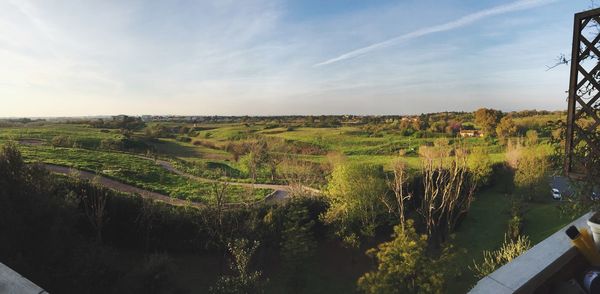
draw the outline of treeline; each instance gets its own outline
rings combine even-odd
[[[414,119],[432,123],[446,121],[469,122],[473,122],[474,116],[474,112],[449,111],[449,112],[426,113],[411,115],[303,115],[281,116],[209,116],[173,117],[156,117],[149,119],[156,122],[199,123],[234,123],[257,124],[266,124],[269,128],[286,127],[335,127],[347,124],[354,125],[383,124],[395,121],[399,122],[403,120],[414,121]],[[517,118],[536,116],[555,115],[566,115],[566,111],[526,110],[502,113]],[[413,128],[414,131],[423,130],[430,126],[428,124],[427,127]]]
[[[82,124],[80,123],[88,124],[94,128],[113,129],[118,129],[131,131],[140,130],[146,126],[145,122],[139,117],[122,115],[120,116],[116,116],[111,119],[101,119],[86,121],[75,121],[75,123]]]

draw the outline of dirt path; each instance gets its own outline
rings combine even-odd
[[[175,198],[155,192],[147,190],[137,187],[102,176],[92,172],[80,170],[73,168],[45,163],[43,164],[49,171],[61,174],[68,175],[74,171],[78,173],[81,178],[89,180],[96,178],[99,184],[103,186],[120,192],[138,194],[142,197],[162,201],[173,205],[184,206],[205,207],[205,205],[200,203]],[[199,177],[182,171],[177,169],[168,161],[159,159],[155,159],[139,155],[134,155],[140,158],[152,161],[169,171],[181,176],[197,181],[215,183],[219,182],[237,186],[250,188],[269,189],[274,191],[265,197],[264,201],[269,202],[279,202],[289,198],[291,188],[287,185],[265,184],[258,184],[234,182],[224,182],[216,180]],[[317,194],[321,193],[319,190],[307,187],[303,188]],[[20,144],[35,143],[39,142],[20,142]]]
[[[143,189],[127,184],[90,172],[67,167],[49,164],[42,164],[46,169],[52,172],[65,175],[69,175],[76,173],[83,179],[89,180],[96,179],[99,185],[121,192],[137,194],[142,197],[165,202],[172,205],[181,206],[205,207],[205,205],[200,203],[169,197],[169,196]]]
[[[177,169],[169,162],[164,160],[156,160],[156,163],[165,169],[179,175],[192,179],[199,181],[212,182],[220,182],[238,186],[253,188],[269,189],[277,191],[289,191],[290,187],[286,185],[266,184],[254,184],[250,183],[230,182],[226,182],[198,177],[184,172]],[[148,157],[144,159],[149,159]]]
[[[176,174],[198,181],[228,183],[226,184],[251,188],[270,189],[274,191],[265,198],[265,201],[274,201],[272,202],[282,201],[290,197],[290,193],[291,187],[288,185],[264,184],[241,183],[239,182],[226,182],[210,179],[198,177],[188,173],[182,171],[177,169],[168,161],[159,159],[155,160],[150,158],[141,156],[141,158],[155,161],[159,165],[165,169]],[[320,190],[305,186],[303,186],[302,189],[311,193],[315,194],[319,194],[322,192]]]

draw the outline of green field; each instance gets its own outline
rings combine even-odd
[[[126,153],[76,148],[69,148],[44,146],[19,146],[25,159],[29,162],[41,162],[77,168],[78,169],[90,171],[145,189],[171,196],[176,198],[205,203],[209,202],[212,184],[208,182],[194,180],[172,173],[150,160]],[[239,202],[241,196],[251,199],[261,199],[271,191],[263,189],[250,190],[237,186],[229,186],[229,202]]]
[[[399,158],[407,163],[413,171],[418,171],[422,162],[417,153],[420,146],[433,144],[439,137],[446,137],[451,144],[459,144],[468,148],[484,148],[493,163],[505,162],[505,146],[494,140],[479,138],[462,139],[441,134],[428,135],[423,137],[405,135],[392,129],[371,132],[360,126],[321,127],[271,126],[267,123],[255,123],[197,124],[169,123],[150,123],[143,129],[127,132],[115,129],[95,128],[85,124],[49,123],[0,128],[0,142],[17,141],[20,149],[27,162],[43,162],[90,171],[145,189],[165,194],[176,198],[205,203],[211,202],[211,188],[213,184],[205,179],[251,182],[248,164],[250,150],[246,149],[236,158],[231,146],[249,146],[260,141],[266,142],[270,155],[281,159],[276,168],[277,176],[285,173],[287,169],[294,169],[296,164],[306,163],[318,167],[319,189],[326,184],[333,157],[350,162],[380,165],[389,170],[393,161]],[[449,293],[463,293],[477,281],[467,267],[481,259],[483,250],[495,250],[502,243],[510,214],[509,200],[505,190],[506,182],[511,179],[497,178],[494,185],[478,192],[467,216],[459,227],[452,242],[459,251],[452,262],[458,273],[448,289]],[[558,203],[549,200],[540,202],[528,202],[523,210],[524,232],[536,244],[571,220],[559,214]],[[249,190],[240,186],[230,186],[227,201],[238,202],[242,199],[260,200],[271,191],[263,189]],[[256,182],[286,184],[283,177],[273,177],[268,165],[258,167]],[[128,140],[143,148],[122,150],[107,149],[103,143],[107,140]],[[206,180],[191,179],[171,172],[155,162],[152,157],[170,161],[176,168]],[[349,281],[339,278],[338,285],[332,285],[331,289],[355,290],[355,281]],[[69,137],[72,146],[52,147],[57,136]],[[517,123],[525,125],[540,125],[540,119],[516,118]],[[332,280],[334,276],[327,271],[317,272],[311,279]],[[148,128],[163,128],[161,135],[148,136]],[[347,277],[356,277],[359,273],[349,272]],[[550,115],[546,120],[558,118]],[[541,137],[543,143],[548,137]],[[545,199],[543,194],[539,199]]]
[[[510,216],[510,200],[505,188],[507,179],[502,178],[497,180],[495,185],[478,193],[466,218],[455,233],[454,245],[458,248],[459,252],[453,261],[453,266],[459,270],[459,276],[450,285],[448,293],[466,293],[477,281],[468,267],[473,265],[474,261],[479,262],[482,258],[484,249],[489,251],[497,249],[502,244]],[[549,195],[545,194],[540,198],[547,199],[541,202],[530,202],[525,205],[523,213],[524,222],[523,234],[529,237],[533,245],[537,244],[573,220],[573,218],[563,215],[559,209],[560,203],[551,199]]]
[[[437,138],[415,138],[411,136],[406,136],[393,132],[387,132],[374,137],[358,127],[320,128],[311,128],[303,127],[290,130],[283,128],[267,128],[263,125],[246,126],[242,124],[227,124],[220,126],[206,126],[207,130],[203,130],[190,139],[214,147],[196,146],[190,143],[162,139],[159,149],[163,154],[194,162],[219,162],[238,169],[244,168],[234,161],[229,154],[222,149],[228,143],[233,142],[237,143],[252,142],[259,138],[280,139],[289,144],[298,144],[309,147],[314,146],[320,150],[322,154],[307,154],[289,153],[285,155],[319,164],[328,163],[327,153],[337,153],[343,155],[348,161],[372,164],[383,165],[386,170],[396,157],[397,159],[400,149],[407,154],[401,157],[412,168],[417,170],[420,166],[420,160],[417,153],[419,146],[432,144]],[[488,147],[482,138],[453,139],[450,141],[455,141],[470,147],[481,146],[487,146],[490,156],[494,162],[500,162],[504,160],[503,147],[494,145]]]

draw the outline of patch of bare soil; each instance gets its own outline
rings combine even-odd
[[[45,140],[37,139],[20,139],[18,140],[19,144],[33,146],[37,146],[45,144],[46,142]]]

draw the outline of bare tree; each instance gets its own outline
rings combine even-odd
[[[310,188],[315,186],[320,182],[319,179],[321,172],[314,164],[290,156],[281,162],[285,166],[282,172],[282,176],[288,185],[289,193],[291,197],[295,197],[318,194],[321,192],[316,189]]]
[[[230,184],[227,182],[214,182],[211,187],[211,194],[210,192],[211,199],[206,209],[205,213],[200,214],[202,218],[201,219],[204,223],[203,227],[206,228],[207,232],[210,236],[210,239],[218,246],[224,245],[227,239],[225,232],[224,233],[225,227],[223,224],[224,214],[226,207],[228,188]]]
[[[395,213],[398,217],[400,222],[401,228],[404,232],[405,222],[405,202],[410,200],[412,197],[412,193],[408,191],[408,187],[407,187],[409,178],[406,164],[402,161],[398,159],[393,164],[393,169],[394,177],[391,179],[387,178],[387,183],[391,190],[393,191],[395,203],[391,203],[386,196],[382,197],[383,202],[387,207],[389,211]]]
[[[217,218],[218,230],[221,231],[223,220],[223,214],[226,202],[227,195],[227,191],[229,187],[229,182],[217,182],[212,184],[212,190],[211,192],[214,203],[213,201],[212,207],[216,210],[215,211]]]
[[[279,165],[283,160],[281,156],[276,155],[271,152],[269,152],[267,160],[266,160],[270,170],[271,178],[272,183],[276,180],[277,176],[277,169]]]
[[[98,179],[94,179],[91,184],[92,185],[87,185],[87,189],[84,187],[82,187],[81,192],[81,198],[83,202],[85,213],[92,226],[96,232],[96,237],[98,242],[101,243],[102,241],[102,231],[104,224],[106,220],[105,215],[105,210],[108,197],[108,191],[94,183]]]
[[[467,162],[467,153],[462,149],[457,149],[453,150],[446,146],[436,146],[432,147],[422,146],[420,150],[422,161],[422,168],[424,191],[419,211],[423,217],[429,235],[444,238],[447,232],[454,230],[459,220],[468,210],[472,201],[475,188],[474,182],[470,180]]]

